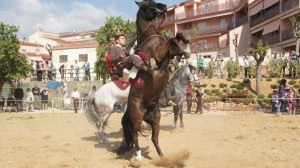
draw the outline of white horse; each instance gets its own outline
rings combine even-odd
[[[114,82],[109,82],[98,89],[95,93],[93,97],[90,97],[84,109],[85,115],[88,119],[89,123],[99,130],[99,133],[95,134],[100,138],[103,137],[103,142],[105,143],[109,142],[109,140],[106,136],[105,132],[105,128],[104,126],[106,122],[110,116],[114,111],[113,109],[115,104],[122,104],[126,102],[127,102],[130,88],[130,86],[123,90],[119,89]]]
[[[110,141],[109,140],[105,133],[105,124],[108,119],[113,112],[113,108],[115,104],[122,104],[126,102],[127,102],[130,88],[130,86],[124,90],[119,89],[114,83],[115,82],[109,82],[98,89],[95,93],[93,97],[90,97],[84,109],[85,116],[86,116],[90,124],[91,124],[96,128],[100,131],[99,132],[95,134],[105,142],[103,143],[107,143]],[[188,79],[192,81],[193,82],[198,79],[196,74],[189,70],[188,66],[185,66],[184,70],[179,70],[175,73],[175,77],[180,71],[180,76],[184,81]],[[191,66],[195,66],[194,64],[190,64]]]

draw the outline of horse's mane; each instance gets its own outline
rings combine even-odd
[[[180,79],[181,77],[181,75],[189,65],[184,65],[182,66],[176,71],[174,76],[172,77],[171,82],[172,83]]]

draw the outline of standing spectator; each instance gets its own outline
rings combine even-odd
[[[40,93],[41,95],[42,110],[47,110],[48,104],[48,90],[47,85],[44,84],[43,88],[42,88]]]
[[[71,64],[69,71],[70,77],[72,82],[74,80],[73,75],[74,70],[74,66],[72,65]]]
[[[286,85],[286,80],[284,79],[283,78],[280,82],[279,90],[278,95],[279,102],[278,100],[277,114],[282,114],[282,112],[285,112],[286,108],[286,93],[285,89]]]
[[[34,109],[39,110],[41,109],[41,100],[40,89],[37,84],[38,83],[34,83],[34,88],[33,86],[32,91],[34,98],[35,101],[33,103]]]
[[[42,77],[41,64],[40,62],[36,61],[36,71],[37,79],[38,81],[42,81]]]
[[[285,53],[282,53],[280,59],[280,60],[282,63],[282,76],[284,79],[285,75],[285,70],[287,66],[287,61],[288,63],[286,56],[285,58]]]
[[[219,77],[220,75],[222,79],[223,78],[222,65],[223,61],[224,61],[221,55],[219,53],[216,59],[217,67],[217,72],[219,75]]]
[[[296,51],[291,51],[289,55],[290,62],[289,69],[289,77],[291,78],[295,78],[296,76],[296,70],[297,56],[295,52]]]
[[[25,98],[25,100],[27,104],[26,108],[26,112],[33,112],[34,108],[33,106],[34,98],[33,93],[32,93],[30,88],[28,88],[27,91]]]
[[[52,72],[51,77],[54,82],[56,79],[56,68],[53,64],[52,62],[51,64],[51,74]]]
[[[14,97],[16,98],[17,104],[17,111],[20,112],[23,110],[23,104],[24,92],[22,88],[20,88],[20,82],[17,86],[17,87],[14,92]]]
[[[40,69],[42,73],[42,78],[45,83],[45,81],[47,69],[46,65],[45,65],[43,62],[40,68]]]
[[[249,73],[248,75],[248,73],[250,66],[249,58],[246,52],[243,59],[244,65],[244,70],[245,78],[249,77],[250,79],[251,77]]]
[[[94,95],[97,90],[96,89],[96,85],[93,85],[92,89],[89,93],[89,97],[93,97]]]
[[[204,65],[205,67],[204,63],[204,59],[202,55],[199,55],[198,62],[197,60],[198,64],[198,75],[199,75],[204,72]]]
[[[12,95],[13,94],[9,94],[9,96],[7,100],[7,107],[6,111],[8,112],[12,112],[13,111],[17,112],[16,105],[17,107],[15,100]]]
[[[80,68],[78,64],[77,60],[75,60],[75,65],[74,65],[76,77],[76,81],[79,81],[79,78]]]
[[[277,90],[273,90],[272,97],[272,113],[276,113],[276,106],[278,106],[278,101],[279,103],[278,98],[278,94]]]
[[[83,103],[83,107],[85,107],[89,94],[89,92],[86,86],[85,86],[81,94],[82,99]]]
[[[196,112],[195,111],[196,115],[198,113],[203,114],[203,104],[204,100],[203,102],[204,96],[204,92],[202,86],[200,84],[196,85],[197,89],[196,90],[195,99],[197,103]]]
[[[77,90],[77,88],[75,87],[72,93],[72,97],[74,104],[74,108],[76,114],[78,109],[79,104],[80,94]]]
[[[52,77],[52,65],[51,61],[47,62],[49,61],[46,61],[46,65],[47,71],[48,80],[51,80],[49,81],[53,80]]]
[[[296,104],[297,106],[296,99],[296,94],[294,89],[292,87],[289,91],[288,96],[287,94],[287,98],[289,105],[289,115],[294,114],[295,116],[296,110]]]
[[[81,67],[84,68],[86,80],[91,80],[90,71],[90,64],[86,59],[85,62],[83,66]]]
[[[5,99],[1,91],[0,94],[0,113],[5,111],[3,111],[3,110],[5,102]]]
[[[186,95],[187,109],[187,113],[190,113],[191,111],[192,104],[193,98],[193,93],[192,82],[190,81],[188,81],[188,85]]]
[[[61,79],[64,79],[65,67],[65,66],[66,65],[62,64],[59,69],[59,71],[61,75]]]

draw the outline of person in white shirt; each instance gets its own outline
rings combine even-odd
[[[30,88],[28,88],[27,91],[25,98],[27,104],[26,111],[27,113],[29,111],[29,107],[31,112],[33,112],[34,108],[33,106],[34,98],[33,93],[32,93]]]
[[[79,65],[76,59],[75,61],[75,65],[74,66],[76,78],[75,77],[76,81],[79,81],[79,75],[80,71],[79,73],[80,69]]]
[[[76,114],[78,109],[79,104],[80,94],[76,87],[75,87],[72,93],[72,97],[74,104],[74,108]]]
[[[244,65],[244,70],[245,78],[249,77],[250,79],[251,77],[249,73],[248,75],[248,71],[250,67],[249,56],[248,58],[247,53],[245,53],[245,55],[243,59]]]

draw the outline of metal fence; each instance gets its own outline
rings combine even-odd
[[[215,97],[211,96],[204,99],[202,112],[208,112],[227,111],[246,112],[256,114],[257,112],[264,113],[272,113],[272,98],[227,98]],[[71,98],[66,99],[60,98],[53,98],[48,101],[47,108],[45,111],[56,113],[57,112],[61,112],[69,110],[74,110],[74,104]],[[10,112],[16,112],[17,106],[22,104],[23,108],[20,112],[25,112],[29,104],[24,100],[14,100],[14,104],[12,107],[8,107],[8,102],[6,98],[5,101],[0,101],[0,113],[5,112],[8,110],[13,110]],[[281,112],[285,114],[289,114],[291,110],[289,108],[291,102],[286,99],[281,99],[282,103],[282,108]],[[82,112],[86,103],[88,99],[86,98],[80,98],[79,104],[79,108],[78,110]],[[300,110],[297,108],[300,104],[300,97],[294,100],[295,106],[295,110],[296,108],[295,114],[299,114]],[[196,100],[192,99],[191,113],[195,113],[197,105]],[[172,112],[172,107],[160,107],[160,111],[165,112]],[[185,100],[182,107],[183,113],[187,113],[187,103]],[[35,107],[37,105],[33,104]]]

